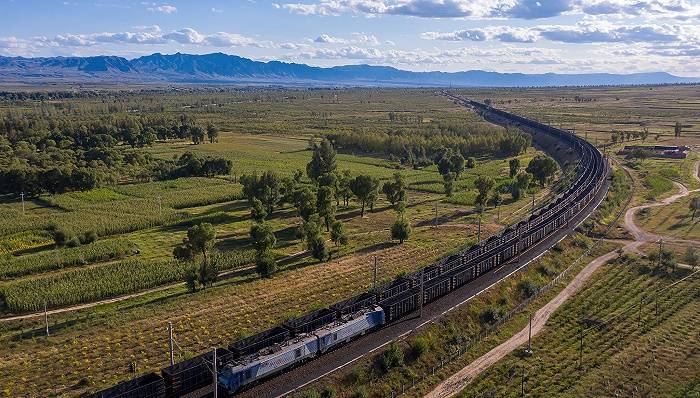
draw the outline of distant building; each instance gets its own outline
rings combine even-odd
[[[634,150],[644,150],[651,154],[652,157],[662,158],[683,159],[687,158],[687,152],[691,149],[687,146],[678,146],[658,145],[650,146],[635,145],[631,146],[625,146],[623,150],[618,153],[621,154],[630,156]]]

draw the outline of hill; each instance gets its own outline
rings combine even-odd
[[[663,72],[624,74],[594,73],[588,74],[560,74],[552,73],[540,74],[502,73],[477,70],[458,72],[412,72],[384,66],[360,65],[351,65],[326,68],[277,61],[261,62],[233,55],[219,53],[196,55],[178,53],[170,55],[156,54],[130,59],[114,56],[29,58],[19,57],[0,57],[0,83],[44,83],[53,82],[92,83],[211,83],[246,84],[319,85],[372,86],[437,86],[498,87],[584,86],[607,85],[668,84],[700,82],[700,78],[679,77]]]

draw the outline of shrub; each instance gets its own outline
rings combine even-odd
[[[68,234],[64,231],[62,230],[58,230],[54,232],[53,237],[54,241],[57,246],[61,247],[65,245],[69,239],[69,238]]]
[[[380,362],[382,368],[385,372],[389,372],[393,368],[402,366],[404,363],[404,353],[400,346],[396,342],[392,342],[382,356]]]
[[[80,246],[81,242],[79,238],[75,236],[73,236],[66,242],[65,246],[69,247],[70,248],[74,248]]]
[[[517,287],[522,296],[529,298],[533,297],[539,291],[539,287],[535,283],[528,279],[524,279],[518,283]]]
[[[273,257],[269,251],[265,251],[256,257],[256,271],[260,276],[265,277],[271,277],[277,270],[277,266],[276,262]]]
[[[80,237],[80,243],[83,244],[88,244],[92,243],[96,241],[98,237],[95,231],[89,230],[91,231],[87,231],[82,235]]]
[[[481,313],[479,317],[482,323],[488,324],[489,323],[494,323],[500,320],[501,316],[500,312],[495,307],[491,306],[490,306]]]
[[[430,343],[427,337],[419,336],[413,340],[410,344],[412,353],[415,358],[419,358],[428,352],[430,347]]]

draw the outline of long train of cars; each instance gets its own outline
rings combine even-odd
[[[595,147],[571,133],[493,108],[482,103],[465,99],[446,93],[448,97],[485,115],[505,119],[510,123],[545,133],[569,145],[579,156],[575,180],[566,190],[552,201],[533,212],[529,218],[507,228],[497,235],[413,273],[399,278],[375,289],[331,306],[286,322],[276,327],[232,343],[229,347],[216,349],[218,390],[224,395],[230,395],[255,382],[273,375],[334,348],[354,338],[384,326],[451,292],[495,268],[519,258],[520,254],[560,228],[565,227],[595,197],[604,184],[608,171],[607,162]],[[213,384],[213,351],[160,370],[161,374],[151,373],[94,394],[93,398],[148,398],[179,397]]]

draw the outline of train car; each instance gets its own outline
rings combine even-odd
[[[233,355],[234,358],[250,355],[264,348],[269,347],[282,342],[286,340],[290,337],[291,333],[289,329],[279,326],[278,326],[250,336],[232,343],[228,348]]]
[[[213,375],[211,370],[213,359],[213,352],[208,352],[193,358],[162,369],[161,373],[165,382],[166,389],[165,392],[166,397],[171,398],[179,397],[188,393],[199,389],[213,383]],[[233,359],[233,354],[228,350],[221,348],[217,348],[217,366],[222,366],[227,362]]]
[[[294,336],[305,333],[310,333],[319,328],[332,322],[337,319],[337,312],[329,308],[324,308],[304,315],[298,318],[289,320],[283,323],[283,327],[288,328],[292,334]]]
[[[410,278],[404,277],[400,277],[391,282],[381,286],[376,290],[377,301],[383,301],[389,299],[402,293],[410,289],[416,285],[416,281]]]
[[[378,306],[371,308],[366,308],[356,313],[344,317],[331,324],[327,325],[320,329],[313,332],[318,338],[319,352],[323,353],[368,332],[373,330],[383,325],[386,321],[383,309]]]
[[[318,353],[318,337],[312,334],[302,334],[275,346],[266,348],[255,354],[235,361],[224,366],[217,376],[219,385],[230,393],[234,393],[246,385],[284,370],[290,367],[313,357]]]
[[[373,307],[377,300],[377,295],[372,292],[366,292],[359,295],[335,304],[330,307],[331,309],[336,311],[338,319],[346,315],[353,314],[365,308]]]
[[[385,315],[386,323],[390,323],[417,309],[419,304],[418,303],[420,292],[418,288],[412,288],[412,289],[405,291],[399,295],[380,302],[379,305],[384,311]]]
[[[116,385],[112,387],[90,395],[87,398],[166,398],[165,382],[162,377],[155,373],[150,373],[139,377]]]
[[[423,294],[422,298],[424,304],[431,302],[449,293],[452,289],[451,277],[448,275],[442,275],[428,282],[426,282],[423,288]]]

